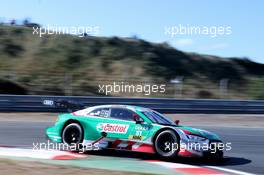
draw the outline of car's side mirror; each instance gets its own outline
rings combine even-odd
[[[137,114],[133,114],[133,118],[136,123],[136,124],[140,124],[144,122],[144,120]]]
[[[176,120],[173,122],[177,125],[179,125],[180,121],[181,120]]]

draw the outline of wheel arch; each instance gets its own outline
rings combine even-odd
[[[181,140],[180,134],[177,132],[178,131],[170,127],[164,127],[160,129],[154,134],[154,135],[152,139],[153,147],[154,150],[157,155],[159,153],[157,152],[155,144],[156,144],[155,141],[159,134],[163,132],[164,131],[171,131],[176,135],[177,139],[178,145],[180,144],[180,138]],[[180,152],[180,147],[178,147],[176,155],[178,156],[179,150]]]
[[[152,142],[154,145],[155,140],[158,135],[159,134],[164,131],[166,130],[170,130],[174,132],[176,135],[179,141],[180,141],[181,138],[178,132],[172,128],[168,127],[164,127],[162,128],[157,131],[156,132],[152,138]]]
[[[70,119],[66,121],[63,126],[61,130],[61,133],[60,134],[62,138],[63,131],[66,126],[70,124],[75,123],[79,124],[82,130],[83,134],[83,138],[85,138],[85,134],[83,126],[80,121],[74,119]]]

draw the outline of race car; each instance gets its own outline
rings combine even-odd
[[[180,125],[178,120],[175,122],[156,111],[144,107],[125,105],[100,105],[79,110],[74,112],[59,114],[55,125],[46,129],[46,134],[51,141],[72,146],[75,145],[80,145],[83,147],[75,146],[76,149],[85,148],[91,148],[95,150],[108,149],[112,149],[132,151],[149,153],[153,153],[166,158],[174,158],[178,156],[192,157],[193,156],[202,157],[223,158],[223,150],[219,149],[219,144],[223,143],[220,138],[216,134],[203,130]]]

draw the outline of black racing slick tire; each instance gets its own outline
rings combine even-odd
[[[175,132],[171,130],[165,130],[161,132],[157,135],[157,136],[154,141],[154,147],[156,152],[160,157],[167,158],[173,158],[177,156],[179,151],[180,146],[179,145],[179,139]]]
[[[71,123],[64,127],[62,134],[62,140],[64,144],[66,144],[72,148],[75,148],[75,150],[70,150],[73,151],[77,151],[82,147],[83,137],[83,130],[79,123]]]

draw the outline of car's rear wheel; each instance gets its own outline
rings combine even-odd
[[[157,154],[162,157],[168,158],[172,158],[177,156],[179,151],[179,140],[175,132],[171,130],[165,130],[161,132],[160,132],[157,136],[154,142],[154,147]]]
[[[73,151],[77,151],[81,148],[83,140],[83,130],[79,123],[72,123],[68,125],[63,129],[62,135],[62,139],[63,143],[64,143],[71,147],[71,148],[75,148],[77,150],[71,150]]]

